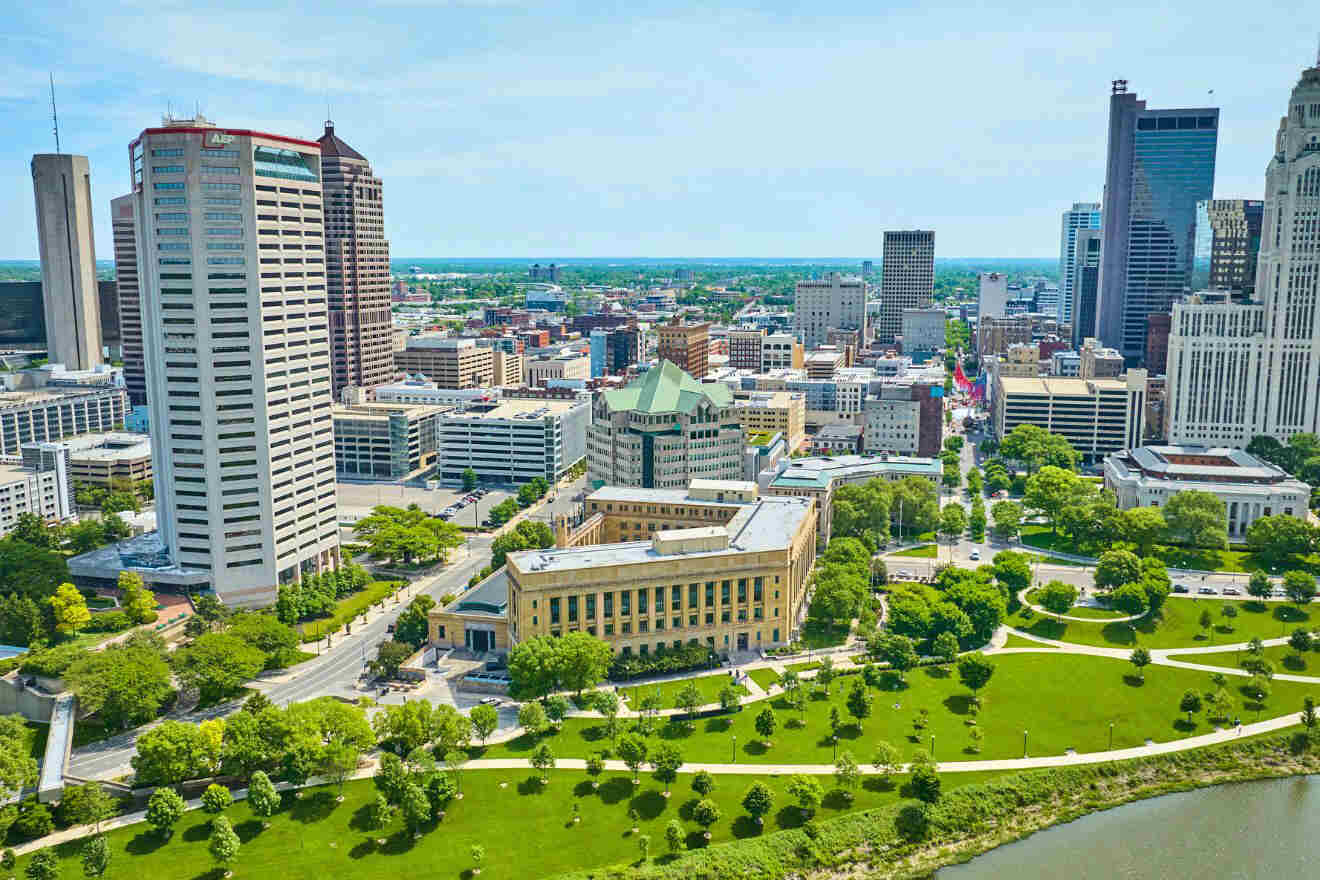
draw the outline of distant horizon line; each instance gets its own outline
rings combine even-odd
[[[730,262],[737,261],[778,263],[787,265],[806,264],[834,264],[870,262],[878,264],[884,262],[878,257],[808,257],[730,256],[606,256],[584,257],[442,257],[391,256],[390,263],[401,262],[483,262],[532,263],[553,262],[557,263],[610,262],[614,261],[671,263],[678,262]],[[1056,256],[962,256],[944,257],[936,256],[935,262],[965,262],[1058,261]],[[0,258],[0,265],[19,264],[40,264],[39,257],[25,258]],[[113,266],[114,260],[97,259],[95,264]]]

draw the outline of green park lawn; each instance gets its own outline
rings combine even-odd
[[[1127,616],[1121,612],[1115,610],[1085,606],[1075,606],[1064,615],[1099,620],[1107,620]],[[1039,604],[1039,591],[1033,589],[1028,592],[1026,597],[1029,602]]]
[[[759,668],[748,671],[749,676],[764,690],[768,691],[772,685],[778,684],[779,676],[773,669],[767,668]]]
[[[1010,632],[1007,636],[1003,647],[1008,648],[1032,648],[1048,650],[1056,650],[1055,646],[1041,643],[1019,636]]]
[[[1147,667],[1144,683],[1125,660],[1046,652],[995,656],[995,674],[981,695],[984,704],[977,720],[984,737],[980,755],[969,751],[969,693],[950,668],[925,667],[909,672],[907,685],[895,690],[873,690],[873,712],[859,733],[846,709],[845,694],[853,679],[846,675],[832,686],[832,696],[808,699],[803,728],[785,723],[802,718],[781,696],[746,705],[737,713],[698,720],[693,731],[682,721],[657,726],[650,742],[669,741],[678,746],[687,761],[767,763],[832,763],[833,750],[828,723],[830,704],[838,707],[842,719],[839,747],[851,749],[860,759],[870,757],[878,740],[889,741],[908,755],[918,748],[928,751],[934,734],[936,760],[967,760],[1021,757],[1023,729],[1029,730],[1029,753],[1034,756],[1062,755],[1069,747],[1081,752],[1102,751],[1108,747],[1108,726],[1114,724],[1114,748],[1142,745],[1147,738],[1163,742],[1211,730],[1209,719],[1199,715],[1190,728],[1177,708],[1180,696],[1190,687],[1206,692],[1213,689],[1207,673],[1166,667]],[[603,719],[577,718],[566,721],[562,730],[541,737],[557,755],[580,758],[612,746]],[[1276,716],[1299,707],[1305,694],[1320,694],[1320,687],[1276,680],[1260,717]],[[487,749],[486,757],[524,757],[539,743],[536,737],[525,736]],[[754,728],[754,718],[765,704],[774,708],[779,725],[768,748]],[[1234,712],[1255,718],[1255,705],[1233,688]],[[923,708],[929,712],[929,726],[916,737],[913,722]],[[629,720],[621,728],[633,729]]]
[[[938,553],[938,544],[928,544],[894,552],[888,555],[895,557],[936,558]]]
[[[1285,644],[1264,647],[1263,657],[1274,665],[1276,673],[1320,676],[1320,656],[1313,651],[1304,652],[1298,657],[1292,648]],[[1240,669],[1240,662],[1249,656],[1245,649],[1217,653],[1173,654],[1170,659],[1193,663]]]
[[[701,705],[717,703],[720,691],[731,683],[728,673],[723,671],[694,678],[679,679],[661,682],[633,684],[620,686],[620,698],[627,697],[627,707],[632,710],[639,710],[643,699],[649,695],[659,693],[662,708],[667,709],[677,708],[677,694],[689,684],[695,685],[702,696]],[[736,688],[740,696],[748,693],[745,687],[740,686]]]
[[[843,644],[847,639],[851,629],[846,622],[837,622],[829,625],[825,621],[815,618],[808,618],[803,625],[800,640],[801,646],[811,650],[818,650]]]
[[[308,789],[300,801],[285,793],[283,805],[265,830],[243,801],[225,811],[243,843],[232,868],[235,878],[286,880],[340,877],[420,877],[471,880],[470,846],[481,843],[485,850],[482,877],[499,878],[535,877],[638,859],[638,836],[650,835],[652,859],[669,859],[664,833],[669,820],[678,818],[685,830],[684,850],[708,845],[690,814],[695,800],[690,775],[680,774],[666,800],[662,785],[645,773],[636,787],[626,773],[604,773],[595,792],[583,771],[554,770],[545,787],[528,771],[468,771],[462,774],[463,799],[450,802],[445,817],[414,840],[397,815],[385,829],[371,832],[362,825],[367,805],[377,793],[370,781],[350,782],[344,789],[345,802],[336,804],[334,786]],[[206,848],[210,816],[199,810],[186,813],[167,842],[144,823],[108,832],[112,858],[106,880],[220,878]],[[723,815],[711,828],[713,845],[802,825],[801,815],[786,793],[787,776],[761,778],[775,792],[775,804],[760,830],[738,804],[754,776],[718,776],[712,797]],[[819,778],[827,797],[816,817],[826,819],[850,810],[873,808],[901,798],[903,778],[884,783],[878,778],[865,778],[851,807],[844,804],[831,777]],[[59,845],[62,878],[82,877],[79,841]],[[948,776],[947,787],[983,782],[999,774],[978,772]],[[638,812],[639,835],[631,834],[630,808]],[[24,856],[12,874],[22,877],[29,857]],[[578,805],[582,822],[573,824],[573,804]]]
[[[1007,625],[1041,637],[1104,647],[1130,647],[1140,644],[1150,648],[1202,647],[1218,642],[1229,644],[1249,641],[1252,637],[1277,638],[1308,622],[1313,628],[1320,619],[1320,609],[1301,610],[1285,603],[1174,597],[1165,602],[1159,619],[1148,616],[1133,622],[1095,622],[1057,621],[1050,615],[1034,612],[1029,619],[1023,616],[1024,609],[1020,609],[1006,618]],[[1201,610],[1209,610],[1214,621],[1209,636],[1199,625]],[[1222,608],[1230,605],[1237,609],[1239,615],[1231,621],[1221,615]]]

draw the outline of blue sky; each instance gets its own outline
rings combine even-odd
[[[172,105],[176,114],[200,107],[220,124],[316,138],[329,102],[339,135],[369,158],[384,181],[386,225],[394,256],[878,256],[884,228],[934,228],[939,256],[1057,256],[1059,213],[1073,201],[1101,198],[1109,80],[1124,76],[1151,107],[1221,106],[1216,198],[1260,197],[1274,133],[1300,69],[1314,60],[1320,19],[1309,2],[1178,0],[1163,4],[1053,3],[1036,7],[1012,3],[567,3],[512,0],[387,0],[365,3],[129,2],[11,4],[2,24],[7,73],[0,81],[0,258],[34,258],[37,251],[28,160],[34,152],[52,152],[46,73],[55,70],[63,149],[91,157],[99,257],[110,259],[109,200],[128,189],[127,143]]]

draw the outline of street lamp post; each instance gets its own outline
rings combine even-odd
[[[736,746],[737,738],[736,734],[732,734],[732,762],[736,764]]]
[[[1113,730],[1114,726],[1113,722],[1109,722],[1109,750],[1112,751],[1113,747]]]
[[[836,762],[838,757],[837,752],[838,738],[837,734],[832,737],[834,753],[834,759]]]
[[[1028,731],[1024,729],[1023,734],[1024,739],[1023,742],[1023,759],[1027,758],[1027,753]]]
[[[930,753],[933,758],[935,744],[935,737],[933,734],[931,737]]]

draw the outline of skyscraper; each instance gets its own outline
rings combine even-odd
[[[1249,297],[1254,293],[1264,205],[1261,200],[1231,199],[1200,200],[1197,204],[1194,262],[1191,285],[1191,290],[1239,290]]]
[[[1079,230],[1092,230],[1101,228],[1101,204],[1077,202],[1070,209],[1063,212],[1061,223],[1059,305],[1058,317],[1061,322],[1068,323],[1072,322],[1073,292],[1075,282],[1077,234]]]
[[[103,362],[99,304],[95,264],[89,165],[87,157],[65,154],[37,154],[31,161],[42,273],[44,310],[49,360],[73,370],[89,370]]]
[[[676,314],[671,322],[656,326],[658,338],[658,358],[661,363],[668,360],[699,381],[705,377],[708,371],[710,322],[702,323],[684,324]]]
[[[934,270],[934,231],[915,231],[886,231],[884,235],[880,308],[875,327],[876,339],[883,343],[892,343],[901,332],[903,310],[910,308],[925,308],[929,306],[933,292]]]
[[[1188,287],[1192,265],[1196,202],[1212,197],[1217,140],[1218,110],[1214,108],[1147,110],[1146,103],[1127,91],[1126,80],[1117,80],[1111,93],[1107,166],[1102,216],[1103,243],[1098,310],[1099,338],[1135,364],[1144,352],[1147,314],[1166,310]]]
[[[142,326],[136,240],[136,214],[137,196],[131,193],[111,200],[112,235],[114,250],[116,282],[119,310],[125,386],[132,405],[137,406],[147,404],[145,368],[143,354]]]
[[[331,333],[333,393],[338,400],[342,388],[356,386],[368,389],[392,380],[394,372],[390,291],[389,245],[384,236],[382,182],[375,177],[367,160],[335,135],[333,123],[327,120],[320,143],[323,193],[325,197],[325,231],[327,298]]]
[[[1292,92],[1287,115],[1280,124],[1267,169],[1261,241],[1256,277],[1256,303],[1234,304],[1225,293],[1209,293],[1174,306],[1168,353],[1169,442],[1245,446],[1254,436],[1264,434],[1285,441],[1295,433],[1320,431],[1320,312],[1315,305],[1320,298],[1320,222],[1316,219],[1320,198],[1320,63],[1304,72]]]
[[[805,348],[813,349],[827,343],[828,332],[833,329],[860,330],[865,340],[867,323],[866,304],[867,283],[859,278],[847,278],[836,272],[831,272],[828,278],[798,281],[795,287],[794,332]]]
[[[1076,350],[1080,349],[1085,339],[1096,337],[1096,315],[1103,236],[1100,229],[1084,229],[1077,232],[1074,244],[1075,257],[1073,275],[1073,292],[1070,310],[1073,317],[1072,326],[1071,346]]]
[[[322,204],[320,145],[316,142],[246,130],[219,128],[199,116],[146,129],[129,145],[131,171],[137,205],[137,249],[158,527],[164,558],[183,570],[206,572],[221,601],[242,605],[273,603],[278,584],[339,563]]]

